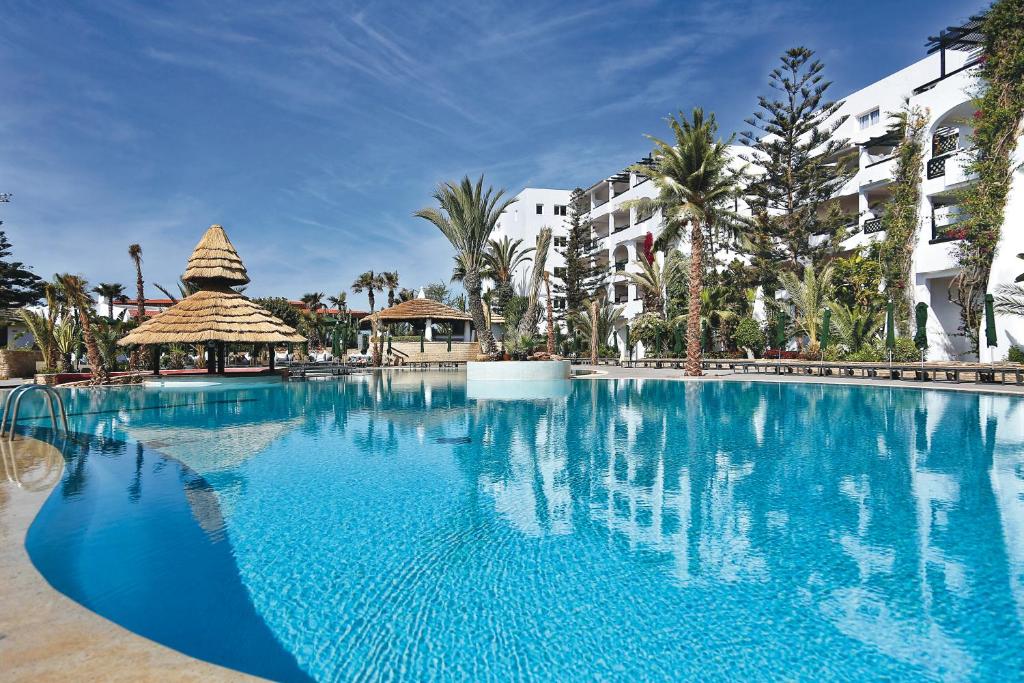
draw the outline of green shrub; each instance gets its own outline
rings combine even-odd
[[[863,346],[859,351],[848,354],[843,360],[858,362],[884,362],[889,360],[889,353],[883,340],[876,340],[872,344]],[[911,338],[897,338],[895,349],[893,350],[892,361],[902,363],[920,361],[920,353]]]
[[[657,351],[654,346],[659,337],[663,348],[671,341],[671,332],[667,322],[656,313],[648,312],[635,317],[630,326],[630,344],[643,343],[648,355],[654,355]]]
[[[881,362],[884,358],[883,353],[881,349],[874,345],[864,345],[860,350],[851,353],[846,356],[845,360],[853,362]]]
[[[823,359],[828,362],[835,362],[849,359],[849,350],[844,345],[838,344],[833,344],[826,348],[823,354]]]
[[[1024,363],[1024,348],[1017,346],[1012,346],[1009,350],[1007,360],[1013,363]]]
[[[743,349],[744,347],[749,348],[757,355],[761,354],[765,347],[766,341],[765,335],[758,323],[750,318],[743,318],[738,324],[733,335],[733,341],[738,348]]]

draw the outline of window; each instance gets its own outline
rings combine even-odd
[[[876,108],[868,112],[857,117],[860,129],[866,129],[880,122],[880,112],[878,108]]]
[[[536,203],[536,214],[540,216],[543,212],[543,204],[538,203],[537,205]]]
[[[567,206],[563,205],[554,205],[554,211],[555,215],[560,216],[567,216]]]
[[[554,239],[554,246],[563,248],[567,246],[567,236],[556,236]]]
[[[557,297],[553,299],[552,305],[553,309],[558,310],[564,310],[566,307],[566,298]]]
[[[566,275],[566,267],[555,267],[553,270],[555,278],[564,279]]]

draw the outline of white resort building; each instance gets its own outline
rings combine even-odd
[[[973,20],[929,40],[927,57],[843,98],[837,116],[848,116],[835,135],[850,140],[841,157],[857,165],[857,172],[837,197],[843,210],[860,229],[843,245],[852,250],[883,238],[881,215],[890,198],[896,167],[895,148],[898,141],[887,133],[890,117],[908,101],[911,107],[920,107],[927,117],[918,237],[913,259],[914,299],[929,304],[929,359],[973,360],[968,339],[961,331],[960,311],[952,291],[957,270],[953,254],[960,217],[956,193],[974,180],[963,168],[970,157],[974,102],[977,26]],[[601,245],[599,264],[608,268],[608,297],[623,307],[623,326],[643,309],[635,286],[621,272],[635,269],[647,232],[657,237],[662,229],[661,215],[639,215],[636,208],[623,208],[627,201],[656,194],[656,189],[641,174],[622,171],[588,186],[590,210],[587,216]],[[989,293],[1001,284],[1012,283],[1024,266],[1015,255],[1024,252],[1024,232],[1018,228],[1024,220],[1024,144],[1018,144],[1013,165],[1016,169],[1005,212],[1005,220],[989,282]],[[1024,320],[1000,316],[997,326],[998,346],[981,352],[981,361],[1004,359],[1012,345],[1024,345]],[[502,219],[501,229],[532,244],[541,223],[524,223]],[[569,191],[525,189],[509,212],[532,214],[535,192],[568,197]],[[617,345],[624,353],[621,329]],[[748,148],[734,146],[737,155]],[[511,226],[523,227],[513,234]]]
[[[551,227],[553,234],[546,262],[546,270],[550,271],[555,279],[560,279],[565,263],[560,252],[566,244],[567,232],[566,221],[572,190],[536,188],[525,188],[515,196],[516,201],[507,208],[498,222],[492,235],[492,239],[499,240],[506,237],[512,240],[522,239],[521,248],[535,247],[537,238],[542,228]],[[530,271],[531,264],[520,265],[514,279],[517,287]],[[553,309],[560,310],[565,308],[564,297],[554,296]]]

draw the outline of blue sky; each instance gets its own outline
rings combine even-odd
[[[58,2],[6,1],[0,37],[3,100],[0,106],[0,191],[16,195],[0,211],[17,256],[43,275],[66,270],[98,281],[134,282],[127,244],[142,244],[147,281],[173,285],[198,237],[211,222],[224,224],[254,278],[249,294],[296,297],[313,289],[335,294],[366,269],[399,271],[403,285],[414,287],[449,276],[451,250],[438,232],[411,212],[429,204],[432,188],[440,181],[477,173],[514,194],[524,186],[565,187],[587,185],[644,155],[649,148],[643,133],[662,134],[666,114],[699,105],[716,112],[725,133],[742,129],[782,50],[801,43],[817,51],[839,97],[923,57],[925,37],[985,6],[974,0],[819,2],[778,1],[562,3],[502,2],[258,2]],[[365,297],[349,293],[351,306],[365,306]]]

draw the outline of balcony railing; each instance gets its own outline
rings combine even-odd
[[[628,295],[624,296],[619,296],[615,297],[615,303],[623,304],[628,303],[629,299],[628,300]]]
[[[884,229],[881,218],[872,218],[864,221],[862,228],[864,234],[870,234],[880,232]]]
[[[951,153],[957,150],[959,143],[959,135],[958,131],[954,130],[951,132],[946,132],[934,135],[932,141],[932,155],[933,157]]]
[[[972,165],[976,157],[974,150],[964,149],[958,149],[955,153],[933,158],[928,161],[926,171],[928,179],[945,178],[944,182],[947,187],[971,181],[977,177]]]
[[[625,262],[617,262],[614,264],[614,268],[615,272],[620,272],[625,271],[627,263]]]

